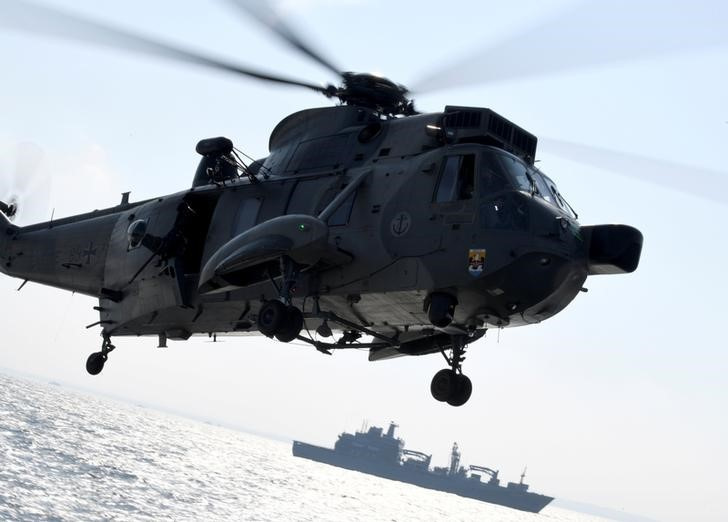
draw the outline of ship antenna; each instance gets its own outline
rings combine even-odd
[[[527,469],[527,466],[525,466],[523,471],[521,475],[520,484],[523,484]]]

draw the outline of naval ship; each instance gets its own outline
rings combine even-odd
[[[508,482],[506,486],[501,485],[498,471],[487,467],[471,465],[466,469],[460,462],[461,453],[456,442],[452,448],[450,466],[430,468],[431,456],[422,452],[405,449],[403,440],[395,436],[396,423],[392,422],[385,434],[382,427],[372,427],[353,433],[341,433],[332,449],[297,441],[293,442],[293,455],[335,466],[412,484],[425,488],[442,491],[490,503],[525,511],[537,513],[552,501],[554,497],[528,492],[529,486],[524,483],[525,469],[519,483]]]

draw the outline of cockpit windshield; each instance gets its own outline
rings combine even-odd
[[[553,181],[536,168],[526,164],[516,157],[496,149],[487,148],[482,153],[480,176],[480,197],[486,197],[499,191],[507,189],[515,189],[533,194],[573,217],[577,217],[574,211],[561,195]]]
[[[525,165],[516,158],[512,156],[492,151],[484,152],[484,171],[488,171],[492,172],[491,176],[497,172],[500,178],[507,180],[506,184],[523,191],[531,191],[531,183],[528,177]]]
[[[561,209],[572,217],[577,218],[576,214],[572,208],[559,192],[554,182],[544,174],[540,170],[533,168],[532,176],[533,176],[539,193],[545,200]]]

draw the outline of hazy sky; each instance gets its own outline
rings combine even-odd
[[[84,359],[101,345],[97,330],[83,327],[98,320],[93,300],[30,284],[18,293],[19,280],[0,277],[2,346],[0,366],[251,429],[330,445],[341,430],[396,420],[409,447],[433,453],[434,464],[445,465],[452,441],[460,442],[464,462],[497,468],[510,481],[528,464],[528,480],[537,491],[668,520],[727,520],[724,492],[728,433],[728,360],[724,330],[728,202],[724,157],[728,135],[728,7],[721,1],[588,2],[525,0],[511,6],[490,0],[442,3],[372,0],[290,2],[281,5],[288,19],[344,70],[379,72],[425,93],[416,98],[419,110],[438,111],[448,104],[490,107],[540,137],[539,166],[555,179],[584,224],[625,223],[638,227],[646,236],[641,265],[633,275],[588,278],[588,290],[559,315],[539,325],[490,333],[471,347],[465,369],[475,385],[472,399],[460,409],[434,402],[428,391],[431,376],[445,365],[439,355],[370,363],[363,352],[336,353],[331,358],[302,345],[283,345],[261,338],[227,339],[216,344],[197,339],[156,350],[156,339],[120,339],[102,375],[93,378],[85,374]],[[42,171],[48,173],[52,190],[38,192],[36,210],[23,216],[27,222],[115,205],[125,189],[137,200],[188,188],[198,161],[194,146],[203,137],[226,135],[251,156],[264,157],[270,131],[287,113],[331,103],[317,94],[104,49],[0,30],[0,173],[8,181],[19,143],[34,142],[43,152]],[[224,2],[58,0],[53,3],[154,36],[301,79],[323,83],[335,80],[327,71],[304,60]],[[626,153],[618,156],[565,146],[561,140]],[[556,153],[592,159],[606,168],[586,167]],[[696,197],[670,187],[686,185],[709,197]],[[461,87],[429,91],[441,81]],[[668,188],[644,181],[665,177]]]

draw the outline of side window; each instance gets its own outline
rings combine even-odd
[[[474,154],[467,154],[465,155],[459,155],[447,156],[443,164],[435,193],[434,202],[438,203],[472,199],[475,187],[475,158]]]

